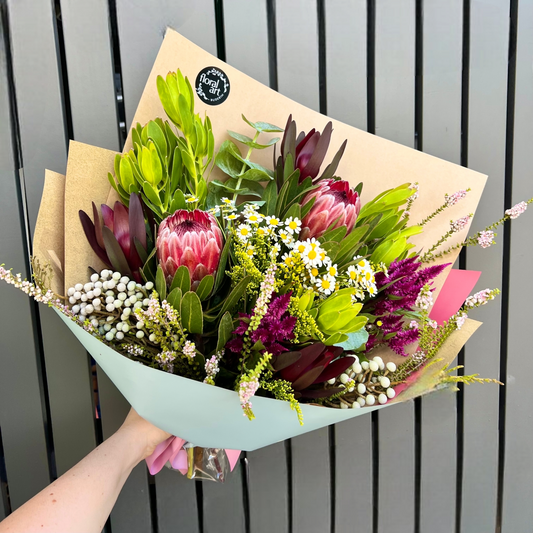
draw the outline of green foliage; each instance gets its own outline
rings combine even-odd
[[[199,297],[195,292],[189,291],[184,294],[181,300],[181,306],[180,304],[182,324],[186,331],[195,334],[203,334],[203,316],[202,305]]]
[[[158,93],[167,115],[176,128],[176,132],[169,122],[159,118],[151,121],[143,127],[139,123],[132,130],[132,139],[133,149],[123,154],[117,154],[115,161],[115,177],[108,175],[110,183],[120,196],[122,202],[127,206],[131,192],[139,193],[159,222],[178,209],[199,207],[204,209],[207,197],[207,185],[204,175],[213,158],[214,152],[214,139],[211,123],[208,116],[202,121],[199,115],[194,113],[194,95],[189,81],[178,69],[177,73],[170,72],[164,80],[160,75],[157,80]],[[186,201],[184,192],[191,196],[190,201]]]

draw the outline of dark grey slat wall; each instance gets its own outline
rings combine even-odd
[[[461,143],[461,103],[463,7],[461,0],[452,0],[445,5],[438,0],[426,0],[424,4],[422,53],[423,61],[422,117],[422,127],[419,140],[425,152],[459,164]],[[431,531],[435,533],[446,533],[453,531],[455,523],[456,485],[456,395],[445,393],[427,397],[421,400],[420,514],[420,531]]]
[[[44,431],[36,348],[33,339],[30,303],[25,296],[2,282],[0,286],[0,380],[0,427],[12,508],[18,507],[49,483],[47,450]],[[26,273],[27,267],[24,248],[25,232],[21,224],[20,207],[17,197],[16,182],[18,178],[18,170],[15,166],[10,120],[6,50],[3,38],[0,42],[0,139],[0,182],[2,189],[0,196],[0,224],[3,229],[0,233],[1,260],[14,268],[16,272]],[[9,510],[3,508],[3,491],[0,487],[0,514]]]
[[[415,70],[415,0],[387,0],[383,2],[376,2],[375,36],[375,134],[414,148]],[[415,500],[414,407],[412,401],[382,411],[376,415],[379,420],[379,492],[377,525],[379,533],[387,533],[399,530],[410,531],[414,529],[415,511],[414,504]]]
[[[468,112],[468,166],[490,175],[472,227],[472,232],[482,229],[503,214],[504,205],[507,87],[509,33],[509,2],[472,2],[470,16],[470,64]],[[492,531],[496,525],[498,450],[498,421],[499,387],[467,387],[464,392],[464,468],[461,524],[463,532]],[[478,372],[484,375],[497,376],[499,372],[500,350],[501,297],[479,310],[471,316],[484,322],[482,333],[473,337],[465,349],[466,373]],[[485,250],[478,247],[467,249],[467,269],[484,270],[477,289],[502,287],[503,230],[498,231],[498,245]],[[531,229],[531,220],[527,224]]]
[[[533,521],[533,508],[530,504],[530,488],[533,477],[533,463],[531,459],[531,414],[530,410],[533,400],[529,377],[533,371],[532,350],[526,340],[530,329],[531,313],[523,310],[529,309],[533,296],[533,286],[528,282],[531,270],[531,224],[520,218],[511,225],[511,237],[509,304],[508,357],[506,388],[505,463],[502,524],[502,533],[511,533],[529,530]],[[514,139],[514,147],[512,173],[512,204],[526,199],[531,193],[531,169],[533,165],[533,154],[531,148],[533,144],[533,71],[530,66],[533,53],[533,2],[520,0],[518,12]]]
[[[332,433],[326,429],[292,440],[292,471],[287,471],[286,445],[283,443],[249,454],[248,481],[243,481],[243,463],[225,487],[204,483],[198,496],[197,487],[178,474],[165,470],[150,485],[143,465],[131,477],[112,516],[113,531],[149,531],[157,519],[159,531],[174,531],[178,522],[189,531],[412,531],[418,522],[420,531],[452,531],[456,514],[456,397],[440,395],[421,400],[421,441],[416,440],[413,404],[391,408],[379,414],[379,441],[373,441],[371,416],[337,425]],[[34,222],[40,197],[44,167],[64,172],[67,116],[71,117],[74,138],[114,149],[119,146],[109,15],[115,2],[92,0],[86,6],[72,0],[61,0],[71,114],[65,114],[52,6],[43,0],[8,0],[22,149],[29,184],[29,218]],[[475,224],[478,230],[502,213],[505,174],[509,2],[470,2],[470,87],[467,105],[468,129],[461,137],[462,0],[453,0],[445,6],[436,0],[423,0],[422,150],[455,162],[461,161],[461,139],[468,150],[468,166],[492,174]],[[375,133],[413,147],[415,138],[415,0],[366,2],[366,0],[325,1],[326,54],[325,55],[328,114],[361,128],[367,127],[368,102],[375,113]],[[315,0],[245,2],[244,0],[226,0],[223,6],[226,61],[259,80],[267,83],[272,78],[267,8],[276,6],[278,90],[317,110],[321,101],[319,89],[318,4]],[[533,469],[528,446],[528,422],[519,413],[531,404],[527,386],[527,347],[523,343],[529,293],[525,289],[529,251],[523,245],[533,227],[526,217],[516,222],[512,231],[507,413],[502,531],[525,531],[532,520],[528,497]],[[153,0],[148,7],[132,0],[116,0],[126,119],[130,121],[167,25],[170,25],[212,53],[217,53],[215,3]],[[0,373],[0,422],[12,505],[19,505],[48,481],[37,359],[31,335],[31,309],[22,296],[0,287],[14,304],[19,301],[17,325],[24,324],[27,367],[4,366],[5,348],[2,345],[2,370],[8,368],[9,378],[15,384],[23,381],[34,396],[29,413],[21,405],[6,414],[4,397],[15,398],[17,391],[4,387],[6,372]],[[60,474],[93,447],[95,442],[88,364],[84,353],[49,314],[42,314],[46,369],[57,469]],[[498,390],[495,386],[469,388],[464,395],[464,474],[460,532],[493,531],[498,497]],[[520,0],[513,200],[518,201],[531,194],[532,0]],[[499,371],[499,303],[481,311],[477,317],[485,321],[483,334],[473,338],[466,352],[467,371],[497,377]],[[502,285],[502,230],[497,248],[467,251],[468,268],[485,268],[480,288]],[[105,376],[99,375],[104,437],[120,424],[128,408]],[[375,94],[366,96],[366,5],[375,10]],[[2,154],[2,197],[7,205],[0,212],[10,227],[19,210],[13,213],[15,174],[10,161]],[[1,238],[2,259],[21,270],[24,266],[21,226]],[[16,451],[21,442],[34,451],[32,470]],[[23,416],[38,437],[28,440],[17,423]],[[1,322],[0,342],[4,343],[12,313]],[[372,452],[378,449],[379,478],[372,472]],[[415,460],[420,460],[420,489],[415,486]],[[373,524],[372,504],[379,504],[378,522]],[[0,112],[7,116],[7,102],[0,102]],[[36,75],[42,92],[36,94],[34,81]],[[420,455],[414,453],[415,442],[420,444]],[[158,514],[151,517],[150,503]]]

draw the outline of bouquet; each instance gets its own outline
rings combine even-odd
[[[0,277],[57,310],[63,320],[141,416],[180,438],[165,443],[148,463],[156,470],[168,460],[188,476],[222,480],[237,459],[234,450],[250,450],[442,388],[455,388],[456,383],[497,382],[474,375],[455,376],[451,361],[480,324],[468,318],[469,311],[494,299],[499,290],[486,289],[469,296],[481,273],[450,270],[462,246],[494,244],[495,227],[521,214],[532,200],[515,205],[499,221],[473,236],[465,237],[485,182],[481,175],[331,121],[273,92],[202,51],[172,31],[168,32],[145,90],[123,154],[71,142],[66,177],[48,172],[34,241],[33,284],[1,267]]]

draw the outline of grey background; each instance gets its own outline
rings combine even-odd
[[[45,168],[65,172],[68,138],[119,150],[166,28],[170,26],[210,52],[262,82],[312,108],[373,133],[488,174],[490,178],[473,226],[475,232],[501,216],[504,209],[532,195],[533,137],[533,0],[160,0],[1,0],[2,32],[0,46],[0,260],[26,275],[31,238],[40,200]],[[530,382],[533,360],[530,340],[532,287],[531,212],[498,235],[498,245],[486,250],[469,249],[457,266],[484,271],[478,288],[501,287],[505,294],[473,316],[485,323],[460,357],[469,372],[502,379],[507,386],[473,386],[455,395],[439,394],[328,428],[247,454],[226,485],[192,482],[166,469],[154,478],[140,464],[127,482],[106,528],[116,532],[307,532],[443,533],[530,532],[533,521],[533,462],[531,456],[533,391]],[[22,294],[0,283],[0,519],[78,461],[119,426],[129,407],[103,373],[97,373],[102,417],[95,421],[89,357],[48,309],[36,307]]]

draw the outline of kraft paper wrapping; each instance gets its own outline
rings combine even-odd
[[[252,423],[243,417],[237,393],[155,370],[128,359],[102,343],[64,316],[59,315],[137,411],[154,424],[199,446],[251,450],[331,424],[389,406],[434,390],[437,384],[436,375],[445,364],[452,362],[460,349],[480,324],[469,319],[460,331],[455,332],[438,355],[441,361],[422,371],[417,385],[406,390],[392,402],[371,408],[343,410],[303,404],[304,426],[300,426],[288,403],[260,397],[254,398],[253,407],[257,418]],[[419,197],[411,210],[411,220],[414,224],[443,204],[445,193],[451,194],[461,189],[472,189],[467,197],[426,226],[424,233],[412,240],[420,251],[437,241],[448,228],[448,221],[475,212],[486,180],[486,176],[332,120],[334,129],[329,154],[330,159],[344,140],[349,144],[336,174],[354,185],[363,180],[363,204],[383,190],[405,183],[419,182]],[[231,88],[227,100],[218,106],[208,106],[196,96],[195,109],[203,116],[206,112],[211,118],[217,148],[228,137],[226,130],[250,133],[240,114],[253,121],[265,121],[284,127],[289,113],[296,120],[299,130],[322,129],[330,119],[279,94],[215,58],[169,28],[157,57],[133,121],[143,124],[157,117],[166,118],[156,90],[156,77],[180,69],[194,84],[197,74],[206,67],[214,66],[222,69],[230,80]],[[34,240],[35,254],[47,261],[53,251],[59,259],[64,258],[65,288],[88,279],[87,264],[98,270],[102,267],[85,238],[78,214],[79,208],[92,215],[91,201],[113,205],[116,195],[107,182],[107,172],[113,172],[114,152],[80,143],[72,142],[70,148],[66,179],[48,172]],[[272,149],[254,152],[252,159],[265,166],[272,165]],[[463,241],[468,233],[468,227],[448,241],[449,246]],[[387,360],[403,361],[386,349],[380,349],[377,353]],[[436,297],[446,278],[448,270],[437,281]],[[442,261],[453,263],[458,255],[458,250]],[[64,227],[56,220],[63,220],[60,213],[64,213]],[[129,150],[131,142],[129,136],[125,148]],[[211,177],[219,177],[215,168]]]
[[[56,294],[63,295],[64,291],[64,224],[65,202],[65,176],[46,169],[44,187],[33,240],[33,254],[40,260],[42,265],[48,262],[52,265],[54,274],[51,288]]]

